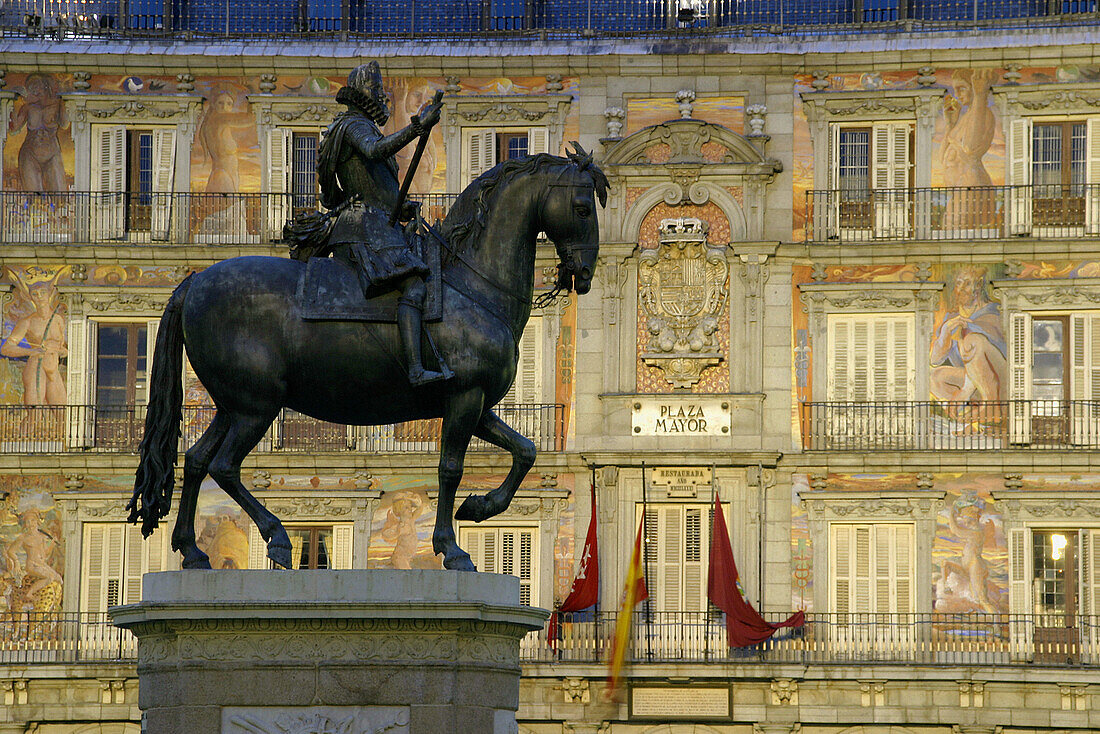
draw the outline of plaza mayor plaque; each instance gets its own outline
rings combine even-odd
[[[638,436],[729,436],[731,408],[728,399],[699,397],[691,399],[655,398],[639,399],[632,404],[632,434]]]

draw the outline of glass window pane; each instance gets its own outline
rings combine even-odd
[[[869,148],[870,132],[865,129],[842,130],[839,132],[838,161],[839,189],[846,191],[869,191]]]
[[[1060,184],[1062,179],[1062,124],[1034,124],[1033,129],[1033,149],[1032,154],[1033,176],[1033,183],[1036,187],[1045,186],[1055,186]],[[1036,196],[1050,197],[1059,195],[1056,190],[1036,190]]]
[[[1033,380],[1036,384],[1056,382],[1061,385],[1064,373],[1064,361],[1061,353],[1046,353],[1036,352],[1033,356]]]

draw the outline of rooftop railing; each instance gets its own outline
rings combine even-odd
[[[723,614],[706,612],[638,612],[634,615],[632,641],[628,659],[635,663],[761,663],[835,665],[876,663],[936,666],[1006,666],[1041,665],[1080,668],[1100,666],[1100,617],[1078,615],[938,614],[808,614],[804,628],[781,631],[765,643],[745,648],[729,648]],[[0,666],[62,663],[136,662],[136,642],[131,633],[111,626],[106,614],[41,614],[8,612],[0,614]],[[561,614],[557,637],[551,646],[545,627],[521,640],[521,660],[528,663],[606,663],[618,613],[579,613]],[[764,615],[776,623],[782,615]]]
[[[990,450],[999,449],[1058,450],[1094,450],[1100,448],[1100,401],[1060,400],[1012,400],[1006,401],[956,402],[944,401],[807,402],[800,405],[803,446],[808,451]]]
[[[43,192],[0,191],[0,244],[81,244],[104,243],[133,244],[269,244],[280,241],[284,223],[297,214],[316,211],[318,204],[316,195],[270,193]],[[422,215],[429,223],[444,219],[458,194],[438,193],[412,196],[421,206]]]
[[[34,454],[96,451],[126,453],[135,453],[143,435],[146,409],[144,405],[96,406],[90,405],[45,406],[2,405],[0,409],[0,454]],[[380,426],[348,426],[325,422],[286,409],[281,412],[255,450],[263,452],[433,452],[438,450],[441,428],[440,419],[424,420]],[[509,425],[533,441],[542,452],[564,450],[564,406],[560,404],[500,404],[493,411]],[[211,406],[183,406],[181,450],[188,448],[199,438],[214,417],[215,409]],[[477,438],[470,445],[471,451],[500,450]]]
[[[175,38],[285,36],[393,38],[415,36],[453,38],[485,36],[512,36],[581,37],[650,34],[719,33],[742,36],[873,32],[1095,23],[1097,0],[881,0],[874,2],[849,2],[813,0],[506,0],[491,3],[466,0],[392,0],[382,3],[359,0],[234,0],[194,0],[184,3],[161,0],[9,0],[0,13],[0,27],[6,35],[64,38],[99,36],[141,37],[168,36]]]
[[[865,190],[815,190],[807,192],[805,236],[807,242],[844,243],[919,240],[977,240],[1024,236],[1051,238],[1100,237],[1100,184],[1046,184],[978,187],[945,187]]]

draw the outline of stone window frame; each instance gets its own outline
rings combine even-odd
[[[0,158],[2,158],[9,133],[9,125],[12,114],[14,110],[14,101],[19,95],[14,92],[0,90]],[[4,185],[0,179],[0,191]]]
[[[813,149],[813,190],[829,190],[830,162],[828,158],[830,126],[840,123],[914,122],[913,187],[924,188],[931,186],[932,141],[937,117],[942,109],[946,94],[946,88],[930,88],[804,92],[800,95],[805,115],[809,124]]]
[[[261,94],[250,94],[246,98],[256,119],[257,137],[260,148],[261,174],[261,192],[268,194],[271,190],[269,163],[270,158],[269,141],[269,132],[277,127],[300,131],[325,131],[341,111],[342,105],[334,100],[326,97]]]
[[[834,523],[852,524],[901,523],[912,523],[914,527],[914,543],[912,559],[914,567],[913,612],[919,614],[933,612],[932,579],[932,548],[938,514],[946,496],[946,491],[914,487],[914,489],[874,491],[818,490],[804,493],[799,500],[806,512],[813,551],[813,609],[829,612],[830,591],[832,581],[829,577],[830,559],[830,526]]]
[[[478,128],[514,127],[518,128],[547,127],[547,151],[556,155],[561,148],[566,120],[573,98],[571,94],[548,94],[471,96],[450,94],[443,97],[442,122],[443,141],[446,158],[446,192],[461,193],[464,166],[463,131]]]
[[[946,284],[939,281],[919,281],[908,283],[803,283],[798,285],[803,310],[807,313],[811,347],[813,351],[812,382],[821,391],[826,386],[829,354],[828,319],[830,314],[860,315],[910,313],[914,315],[915,355],[928,354],[933,331],[933,320],[940,293]],[[914,401],[928,395],[930,387],[930,367],[925,359],[914,359]],[[815,402],[828,399],[823,392],[819,395],[815,393],[812,397]]]

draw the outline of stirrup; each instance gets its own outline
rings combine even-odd
[[[408,377],[410,384],[417,387],[445,380],[453,377],[453,373],[448,368],[446,373],[429,370],[421,368],[419,372],[415,377],[410,373]]]

